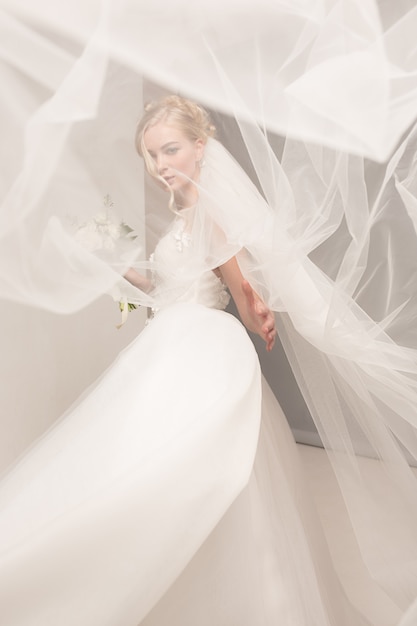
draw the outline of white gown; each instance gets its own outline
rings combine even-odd
[[[333,569],[325,540],[312,507],[293,438],[277,401],[261,376],[255,349],[239,321],[222,310],[229,299],[223,285],[213,272],[205,272],[181,300],[157,312],[153,320],[67,415],[22,459],[0,485],[0,601],[2,622],[8,626],[191,626],[358,626],[367,623],[347,601]],[[171,273],[187,256],[187,238],[171,232],[157,246],[154,259]],[[166,280],[161,271],[156,280]]]

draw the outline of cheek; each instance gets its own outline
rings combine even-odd
[[[192,155],[188,155],[182,159],[181,158],[181,162],[179,162],[177,166],[179,171],[183,172],[184,174],[191,175],[195,172],[196,168],[196,164],[195,157]]]

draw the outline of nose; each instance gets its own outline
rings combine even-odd
[[[166,169],[166,164],[165,159],[163,154],[158,154],[155,159],[157,168],[159,174],[162,174]]]

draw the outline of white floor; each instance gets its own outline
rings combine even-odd
[[[320,448],[298,444],[300,453],[307,470],[307,474],[311,480],[311,487],[321,520],[326,529],[329,539],[330,550],[337,556],[336,561],[343,564],[339,571],[339,575],[348,589],[356,600],[355,604],[379,626],[391,626],[398,623],[400,616],[398,609],[386,595],[377,587],[372,582],[360,561],[358,545],[344,515],[345,505],[337,490],[335,477],[329,463],[326,453]],[[378,461],[362,457],[359,461],[367,470],[378,473]]]

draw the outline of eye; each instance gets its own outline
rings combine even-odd
[[[179,148],[177,147],[172,146],[172,147],[167,148],[166,153],[169,155],[175,154],[177,153]]]

